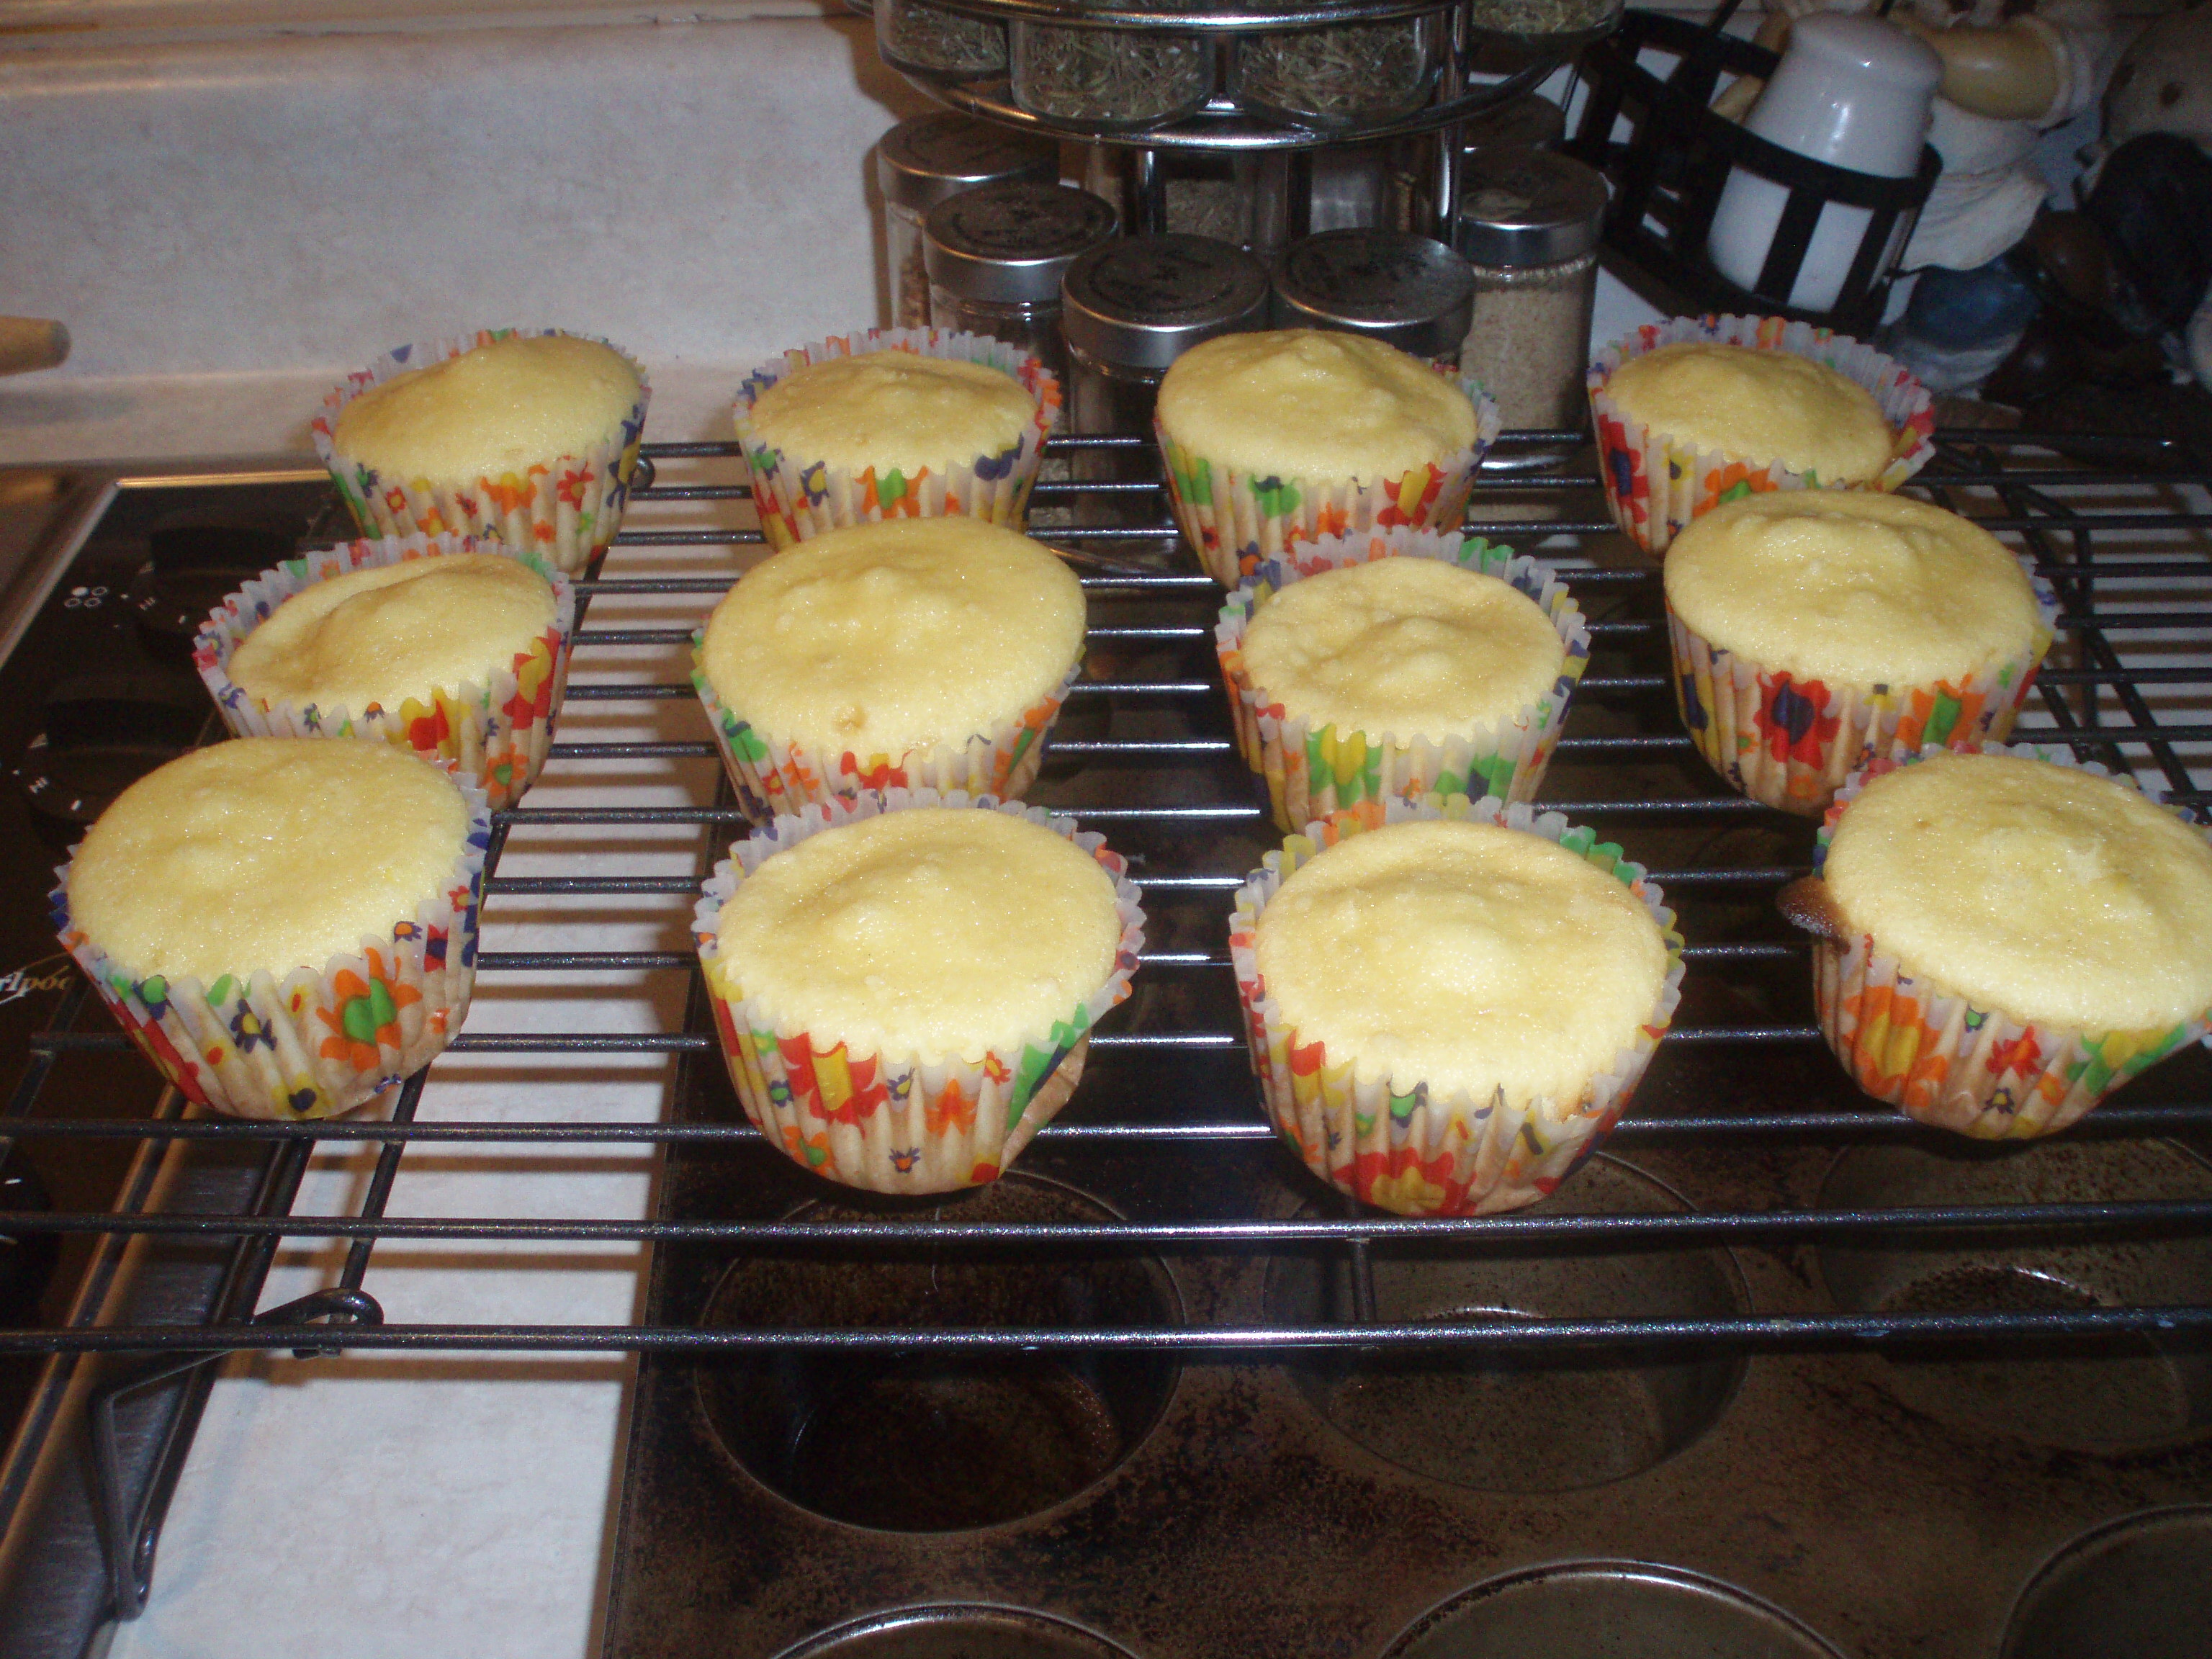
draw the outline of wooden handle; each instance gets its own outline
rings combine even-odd
[[[10,374],[54,367],[65,361],[70,348],[70,337],[64,324],[52,319],[0,316],[0,374]]]

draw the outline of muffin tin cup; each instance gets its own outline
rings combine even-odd
[[[1231,922],[1231,954],[1252,1060],[1271,1121],[1310,1170],[1334,1188],[1375,1206],[1409,1216],[1487,1213],[1519,1209],[1550,1194],[1590,1155],[1623,1113],[1680,999],[1684,943],[1661,891],[1615,845],[1600,842],[1594,830],[1571,826],[1559,814],[1489,799],[1471,804],[1464,796],[1414,803],[1392,799],[1342,811],[1289,838],[1239,890]],[[1622,883],[1646,908],[1665,938],[1669,964],[1652,1010],[1632,1041],[1571,1103],[1509,1096],[1502,1086],[1483,1098],[1470,1091],[1436,1097],[1419,1079],[1361,1079],[1351,1061],[1332,1061],[1321,1042],[1304,1043],[1266,991],[1257,969],[1255,936],[1258,917],[1295,869],[1342,839],[1390,823],[1439,817],[1494,823],[1553,841]]]
[[[480,787],[493,811],[516,802],[543,769],[562,700],[576,621],[574,592],[567,578],[526,550],[449,536],[419,536],[362,542],[305,553],[248,582],[211,613],[196,641],[195,664],[233,735],[310,738],[380,738],[452,768]],[[544,574],[552,587],[556,611],[552,623],[506,667],[488,672],[483,681],[434,689],[427,702],[410,698],[392,712],[372,704],[365,714],[262,700],[237,685],[227,671],[234,653],[286,599],[318,583],[354,570],[471,551],[495,552],[515,557]]]
[[[462,1024],[473,988],[483,867],[492,826],[484,793],[467,777],[455,778],[470,810],[463,848],[447,880],[383,939],[363,939],[358,953],[335,955],[319,969],[301,967],[283,974],[265,967],[222,977],[206,986],[195,977],[141,976],[94,945],[73,922],[69,902],[70,864],[61,866],[49,900],[59,938],[132,1041],[187,1100],[237,1117],[285,1121],[326,1118],[349,1112],[432,1060]]]
[[[1813,955],[1817,1022],[1830,1048],[1863,1091],[1924,1123],[1981,1139],[2030,1139],[2065,1129],[2141,1072],[2212,1030],[2206,1016],[2159,1030],[2094,1031],[2047,1023],[2023,1023],[1997,1012],[1980,1010],[1934,977],[1911,975],[1869,934],[1817,939]],[[1836,828],[1867,782],[1923,757],[1878,761],[1844,782],[1817,835],[1814,869],[1822,870]],[[2102,765],[2076,762],[2070,751],[2055,747],[1990,744],[1983,752],[2039,759],[2112,778]],[[2161,802],[2162,791],[2144,792]]]
[[[1477,410],[1477,430],[1474,446],[1394,478],[1366,484],[1356,478],[1283,477],[1275,474],[1258,475],[1208,458],[1178,443],[1156,418],[1154,426],[1176,523],[1206,571],[1229,589],[1257,571],[1261,562],[1317,538],[1401,527],[1455,530],[1464,517],[1474,476],[1501,428],[1498,406],[1470,376],[1458,381]]]
[[[1896,361],[1862,343],[1809,324],[1774,318],[1709,315],[1673,319],[1641,326],[1598,353],[1586,376],[1604,489],[1617,525],[1644,550],[1658,556],[1692,520],[1724,503],[1756,493],[1814,488],[1845,488],[1895,491],[1933,456],[1933,394]],[[1606,390],[1622,363],[1668,344],[1711,341],[1792,354],[1829,366],[1872,392],[1896,436],[1893,457],[1877,478],[1860,484],[1833,483],[1777,462],[1757,463],[1677,441],[1626,416]]]
[[[970,516],[1018,531],[1024,527],[1028,499],[1041,465],[1044,442],[1060,419],[1062,392],[1059,380],[1040,360],[991,337],[933,329],[870,330],[791,349],[745,376],[734,406],[736,432],[747,459],[760,525],[771,546],[779,549],[845,526],[895,519]],[[1034,417],[1014,446],[994,456],[948,457],[909,476],[896,468],[880,473],[873,465],[855,472],[816,458],[787,456],[766,441],[750,420],[753,404],[769,387],[802,368],[835,358],[890,350],[983,364],[1003,371],[1017,380],[1035,400]]]
[[[1144,916],[1123,859],[1068,818],[983,795],[893,787],[809,806],[736,843],[710,876],[695,910],[694,930],[718,1035],[733,1085],[749,1118],[773,1144],[806,1170],[848,1186],[888,1193],[927,1194],[975,1186],[995,1179],[1066,1103],[1080,1075],[1088,1035],[1097,1019],[1127,997],[1144,940]],[[718,947],[720,907],[764,860],[822,831],[890,811],[933,806],[1003,811],[1049,829],[1094,858],[1114,880],[1121,931],[1113,969],[1095,993],[1016,1048],[988,1051],[978,1060],[929,1060],[919,1054],[852,1054],[840,1037],[795,1026],[743,993]]]
[[[1253,771],[1266,779],[1273,820],[1286,834],[1365,800],[1458,795],[1521,802],[1534,796],[1555,746],[1572,693],[1589,660],[1589,636],[1579,608],[1550,566],[1476,538],[1403,527],[1373,531],[1364,537],[1325,536],[1260,562],[1223,606],[1214,635],[1241,751]],[[1311,575],[1388,556],[1427,557],[1505,580],[1543,609],[1557,630],[1565,653],[1560,674],[1548,696],[1494,726],[1482,726],[1474,736],[1435,738],[1345,731],[1286,715],[1271,692],[1255,684],[1242,659],[1244,634],[1257,610],[1283,587]]]
[[[1808,817],[1826,812],[1846,776],[1879,760],[1894,760],[1934,749],[1970,749],[2007,738],[2052,640],[2059,606],[2051,585],[2030,570],[2039,615],[2028,651],[1982,672],[1924,684],[1857,685],[1803,679],[1717,645],[1694,631],[1668,605],[1667,617],[1678,710],[1698,753],[1738,792],[1764,804]]]
[[[1055,689],[1015,719],[969,738],[964,744],[909,750],[900,756],[837,753],[768,735],[725,704],[708,681],[703,661],[704,629],[693,633],[691,684],[705,711],[718,751],[745,811],[757,824],[837,800],[851,800],[869,789],[920,788],[1017,799],[1035,781],[1042,762],[1045,740],[1081,670],[1080,654]]]
[[[343,409],[362,392],[410,370],[449,359],[520,332],[527,337],[562,336],[565,331],[506,329],[411,343],[388,353],[327,393],[310,429],[316,450],[365,535],[372,538],[463,533],[531,550],[563,574],[575,575],[611,544],[622,521],[638,458],[650,392],[641,365],[621,353],[640,376],[638,398],[615,434],[582,452],[546,458],[520,471],[457,483],[387,477],[337,449],[334,434]]]

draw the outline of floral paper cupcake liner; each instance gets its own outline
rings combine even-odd
[[[1595,832],[1522,803],[1431,797],[1424,802],[1370,801],[1310,824],[1267,858],[1238,891],[1231,922],[1231,947],[1251,1056],[1269,1116],[1277,1130],[1312,1173],[1364,1202],[1407,1216],[1486,1213],[1518,1209],[1549,1194],[1591,1154],[1622,1115],[1680,1000],[1684,943],[1658,887],[1613,844],[1599,842]],[[1631,1044],[1571,1102],[1509,1097],[1502,1086],[1485,1099],[1470,1093],[1432,1094],[1425,1082],[1410,1079],[1360,1079],[1352,1061],[1333,1061],[1322,1042],[1303,1043],[1267,993],[1257,968],[1255,929],[1267,904],[1296,869],[1343,838],[1389,823],[1438,817],[1495,823],[1551,840],[1620,881],[1643,902],[1664,936],[1669,961],[1659,997]]]
[[[872,790],[916,788],[1017,800],[1035,781],[1042,762],[1045,740],[1081,670],[1080,655],[1055,689],[1014,719],[969,737],[964,744],[907,750],[901,755],[858,755],[775,738],[752,725],[722,702],[708,677],[703,661],[704,629],[693,633],[691,684],[703,708],[719,753],[744,811],[757,824]]]
[[[1980,1139],[2033,1139],[2065,1129],[2148,1066],[2212,1031],[2212,1016],[2154,1030],[2093,1031],[2047,1023],[2022,1023],[1998,1012],[1982,1010],[1934,977],[1911,975],[1869,934],[1820,938],[1814,944],[1814,982],[1818,1022],[1829,1047],[1861,1090],[1919,1121]],[[1822,871],[1836,828],[1869,781],[1925,757],[1922,753],[1877,760],[1842,786],[1817,835],[1814,871]],[[2140,790],[2136,781],[2057,746],[1992,744],[1981,752],[2036,759],[2080,769]],[[2150,788],[2146,797],[2162,803],[2163,791]]]
[[[1690,629],[1669,605],[1667,614],[1677,704],[1686,728],[1702,757],[1737,791],[1765,804],[1808,817],[1824,813],[1847,775],[1879,760],[1897,759],[1936,748],[1966,749],[2006,739],[2054,637],[2058,606],[2054,589],[2023,559],[2040,612],[2027,652],[1978,673],[1926,684],[1856,685],[1800,678],[1715,645]]]
[[[460,533],[503,542],[511,548],[529,550],[561,572],[574,576],[606,550],[619,528],[638,459],[650,392],[642,368],[623,353],[640,377],[639,397],[615,435],[580,453],[548,457],[520,471],[453,483],[386,475],[337,449],[334,432],[343,408],[363,392],[401,374],[520,333],[527,337],[562,335],[563,331],[503,329],[404,345],[389,352],[331,391],[310,428],[314,446],[365,536],[374,538]]]
[[[1266,560],[1315,538],[1400,527],[1455,530],[1464,517],[1474,474],[1501,428],[1498,407],[1472,377],[1458,382],[1477,410],[1477,432],[1472,447],[1394,478],[1364,483],[1355,478],[1310,478],[1255,474],[1207,458],[1179,444],[1156,419],[1154,427],[1177,526],[1206,572],[1231,589]]]
[[[1029,495],[1042,462],[1043,444],[1060,417],[1061,384],[1040,360],[991,337],[931,329],[869,330],[788,350],[744,376],[734,408],[735,427],[752,477],[754,506],[769,544],[777,550],[844,526],[894,519],[969,515],[1018,531],[1024,527]],[[994,456],[951,457],[909,475],[899,470],[847,470],[815,457],[787,455],[763,439],[751,420],[752,406],[763,392],[790,373],[828,359],[895,350],[987,365],[1012,375],[1035,399],[1034,419],[1015,444]]]
[[[1900,364],[1871,347],[1824,328],[1778,318],[1708,315],[1645,325],[1599,352],[1587,375],[1603,486],[1617,525],[1647,552],[1660,555],[1689,522],[1714,507],[1751,494],[1812,488],[1852,488],[1895,491],[1933,456],[1933,394]],[[1860,484],[1836,483],[1776,462],[1757,463],[1673,440],[1626,416],[1606,391],[1611,377],[1624,362],[1666,345],[1692,341],[1713,342],[1792,353],[1832,368],[1871,392],[1897,437],[1891,460],[1876,479]]]
[[[472,781],[457,778],[470,812],[462,851],[441,889],[423,896],[411,919],[397,922],[387,939],[362,940],[359,952],[335,955],[319,969],[244,969],[204,986],[198,978],[140,975],[94,944],[72,921],[69,897],[70,864],[61,866],[49,901],[58,937],[132,1041],[188,1101],[238,1117],[284,1121],[327,1118],[351,1110],[426,1065],[444,1049],[465,1017],[473,988],[483,869],[490,834],[490,808]]]
[[[1127,998],[1144,940],[1144,916],[1124,860],[1069,818],[984,796],[894,788],[807,807],[738,842],[714,868],[695,910],[694,933],[728,1073],[748,1117],[769,1140],[805,1169],[848,1186],[890,1193],[927,1194],[975,1186],[997,1178],[1066,1102],[1079,1077],[1090,1030],[1104,1013]],[[852,1054],[842,1038],[796,1027],[744,995],[718,949],[720,907],[767,859],[823,830],[889,811],[933,806],[1002,811],[1049,829],[1094,858],[1114,880],[1121,930],[1114,967],[1096,992],[1016,1048],[987,1051],[979,1060],[928,1060],[918,1054]]]
[[[566,578],[527,551],[515,552],[502,543],[477,544],[470,538],[414,535],[402,539],[367,540],[303,554],[248,582],[213,611],[197,638],[194,661],[228,728],[236,736],[380,738],[439,762],[478,786],[494,810],[504,809],[520,798],[543,769],[562,700],[576,621],[574,592]],[[506,667],[487,673],[484,683],[437,688],[427,702],[410,698],[392,711],[373,704],[362,713],[265,701],[246,691],[228,677],[228,663],[237,649],[285,600],[307,587],[349,571],[469,551],[507,553],[540,572],[552,586],[556,611],[552,623]]]
[[[1534,798],[1553,750],[1575,687],[1589,661],[1589,636],[1579,608],[1549,565],[1482,540],[1427,529],[1391,528],[1351,537],[1323,536],[1260,561],[1224,605],[1214,635],[1241,750],[1249,766],[1265,779],[1274,822],[1287,833],[1361,802],[1395,798],[1414,801],[1431,794],[1521,801]],[[1482,727],[1475,736],[1435,738],[1340,730],[1288,716],[1265,687],[1255,685],[1243,662],[1242,643],[1254,614],[1280,589],[1307,576],[1387,556],[1427,557],[1505,580],[1540,606],[1554,624],[1565,653],[1560,674],[1548,695],[1497,727]]]

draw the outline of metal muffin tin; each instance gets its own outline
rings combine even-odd
[[[1052,484],[1039,487],[1036,533],[1072,549],[1091,592],[1090,660],[1031,799],[1073,811],[1132,858],[1152,920],[1134,997],[1103,1025],[1073,1105],[995,1188],[921,1203],[830,1190],[743,1132],[717,1055],[690,1061],[668,1158],[646,1326],[696,1335],[643,1355],[616,1553],[607,1654],[775,1656],[1457,1659],[1601,1652],[1638,1659],[2027,1659],[2203,1652],[2212,1544],[2212,1168],[2199,1157],[2212,1066],[2192,1048],[2048,1144],[1991,1148],[1925,1130],[1858,1096],[1812,1030],[1806,951],[1772,912],[1774,890],[1809,865],[1812,825],[1728,796],[1679,732],[1653,575],[1609,530],[1592,477],[1513,477],[1480,483],[1475,529],[1568,565],[1596,646],[1542,797],[1653,869],[1693,949],[1679,1021],[1604,1154],[1520,1218],[1411,1223],[1361,1210],[1314,1182],[1265,1128],[1243,1054],[1223,931],[1233,886],[1276,839],[1228,736],[1210,637],[1218,596],[1165,532],[1148,451],[1106,441],[1124,481],[1088,491],[1080,526]],[[2072,731],[2081,751],[2190,788],[2191,660],[2207,635],[2204,467],[2170,443],[1949,434],[1916,486],[2032,550],[2059,580],[2067,623],[2024,726]]]

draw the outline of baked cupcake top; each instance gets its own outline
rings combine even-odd
[[[1942,752],[1872,780],[1838,817],[1822,872],[1832,898],[1852,931],[1869,934],[1910,973],[1931,977],[1985,1011],[2088,1030],[2164,1029],[2212,1009],[2212,849],[2202,834],[2130,788],[2086,771],[2021,757]]]
[[[465,684],[484,687],[491,672],[507,669],[554,623],[556,599],[544,576],[516,559],[499,555],[459,553],[349,571],[293,594],[246,636],[226,668],[234,683],[263,702],[364,714],[373,705],[396,713],[409,698],[427,703],[433,690],[456,690]]]
[[[1292,582],[1257,609],[1245,631],[1241,654],[1251,684],[1292,719],[1381,736],[1473,737],[1480,727],[1494,728],[1551,691],[1565,662],[1565,646],[1542,608],[1503,580],[1434,559],[1397,556],[1340,567]]]
[[[638,402],[641,385],[635,368],[618,350],[598,342],[562,335],[526,337],[517,333],[392,377],[350,398],[338,413],[331,441],[345,459],[403,479],[460,480],[499,477],[586,451],[614,439]]]
[[[1873,492],[1798,490],[1759,495],[1727,504],[1694,521],[1675,538],[1666,556],[1663,577],[1668,604],[1690,629],[1711,642],[1801,678],[1861,684],[1928,684],[1961,676],[2028,654],[2042,622],[2035,591],[2016,557],[1985,531],[1953,513],[1903,496]]]
[[[1475,405],[1461,388],[1413,356],[1371,338],[1334,331],[1291,330],[1222,335],[1194,347],[1177,358],[1162,380],[1157,406],[1160,423],[1175,441],[1195,456],[1249,473],[1291,477],[1385,480],[1470,448],[1477,437]]]
[[[742,719],[772,738],[864,757],[964,742],[1018,717],[1058,687],[1082,649],[1086,611],[1080,583],[1051,551],[1017,532],[968,517],[894,520],[843,527],[779,551],[749,571],[716,607],[706,628],[701,662],[715,695]]]
[[[364,940],[389,940],[395,922],[412,918],[423,898],[443,890],[463,850],[471,816],[464,795],[443,771],[392,744],[371,740],[241,738],[191,752],[132,784],[101,815],[76,853],[66,879],[72,924],[134,976],[198,977],[203,983],[266,969],[279,980],[299,967],[321,970],[333,955],[357,953]]]
[[[916,807],[862,818],[817,833],[764,860],[720,906],[717,939],[721,962],[744,996],[783,1030],[805,1029],[819,1046],[842,1040],[854,1057],[872,1053],[979,1060],[986,1050],[1010,1051],[1045,1033],[1099,989],[1113,971],[1121,931],[1114,882],[1095,859],[1053,830],[1012,814],[974,807]]]
[[[1349,836],[1298,867],[1260,911],[1254,939],[1258,972],[1299,1043],[1324,1042],[1331,1065],[1353,1060],[1361,1078],[1489,1097],[1495,1089],[1570,1103],[1635,1040],[1638,1028],[1652,1017],[1669,965],[1664,938],[1645,905],[1622,884],[1542,836],[1490,824],[1438,820],[1404,822]]]
[[[801,465],[820,461],[845,471],[913,471],[1000,454],[1016,446],[1036,418],[1036,401],[1015,377],[988,364],[887,349],[813,362],[787,374],[758,394],[747,416],[755,437]]]
[[[1621,363],[1603,388],[1624,416],[1700,451],[1711,450],[1759,464],[1778,462],[1828,483],[1859,483],[1879,477],[1893,455],[1897,438],[1870,391],[1832,368],[1792,352],[1694,340],[1663,346]]]

